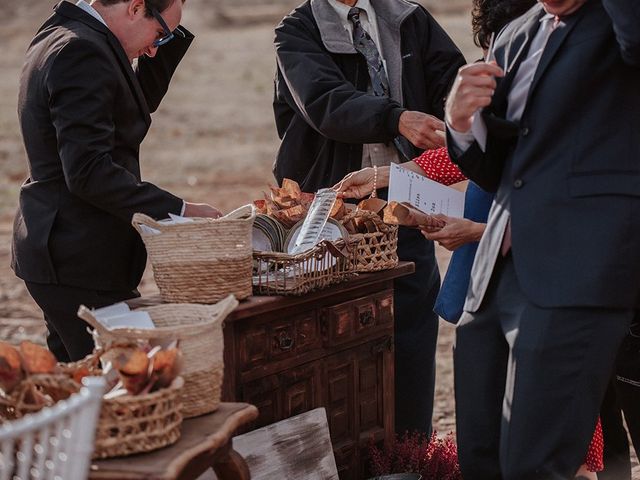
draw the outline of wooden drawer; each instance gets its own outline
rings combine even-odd
[[[254,321],[242,326],[239,333],[239,349],[240,371],[245,372],[272,362],[297,357],[304,353],[323,346],[320,334],[317,315],[315,309],[309,312],[281,319],[263,322]]]
[[[323,338],[325,345],[331,346],[353,340],[385,329],[393,324],[393,294],[391,290],[387,290],[374,295],[360,298],[332,306],[324,308],[321,313]]]
[[[265,377],[248,383],[242,386],[239,400],[254,404],[259,409],[259,416],[254,425],[255,429],[292,416],[311,410],[319,405],[320,383],[320,362],[312,362],[307,364],[293,368],[281,373]]]

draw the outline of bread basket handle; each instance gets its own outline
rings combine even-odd
[[[328,240],[324,240],[320,243],[325,245],[327,252],[331,254],[335,258],[340,258],[344,259],[348,258],[351,252],[351,249],[348,241],[346,239],[342,248],[339,248],[336,244]]]
[[[175,336],[175,327],[159,327],[151,329],[129,328],[117,328],[113,330],[108,329],[98,321],[91,310],[83,305],[81,305],[78,311],[78,316],[91,326],[102,336],[106,338],[111,338],[117,335],[124,334],[141,339],[146,339],[169,338]],[[215,304],[211,305],[206,305],[206,309],[211,318],[215,317],[223,320],[230,313],[238,306],[238,301],[232,293]],[[202,324],[195,324],[193,325],[184,325],[180,327],[180,336],[188,336],[200,334],[206,326]]]
[[[135,213],[132,218],[132,225],[141,236],[145,235],[140,225],[143,225],[158,230],[163,230],[164,225],[158,222],[152,218],[142,213]]]
[[[109,332],[107,328],[99,322],[93,314],[91,310],[84,305],[80,305],[79,309],[77,313],[78,317],[85,321],[90,326],[101,334],[103,335]]]

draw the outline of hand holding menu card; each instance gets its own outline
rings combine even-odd
[[[450,187],[441,184],[400,166],[392,163],[390,169],[388,201],[407,202],[424,212],[432,215],[441,214],[452,217],[462,218],[464,213],[464,193]]]

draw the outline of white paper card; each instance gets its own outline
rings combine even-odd
[[[148,313],[144,311],[137,311],[135,312],[131,312],[121,315],[108,317],[100,319],[101,323],[110,330],[121,328],[152,329],[156,328],[152,320]]]
[[[93,310],[94,317],[100,321],[104,318],[122,315],[130,312],[129,306],[124,302],[121,302],[105,307]]]
[[[391,164],[388,201],[408,202],[423,212],[430,214],[442,214],[452,217],[462,218],[464,213],[464,193],[439,183],[419,174],[395,164]]]
[[[193,218],[189,217],[185,217],[169,213],[169,219],[165,219],[160,221],[159,223],[167,224],[171,225],[176,224],[191,223],[193,222]]]

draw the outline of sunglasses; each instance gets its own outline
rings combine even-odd
[[[174,38],[174,34],[169,28],[167,24],[163,18],[160,14],[156,9],[153,8],[149,10],[155,19],[156,19],[163,29],[164,33],[163,36],[153,41],[153,47],[158,47],[167,43]]]

